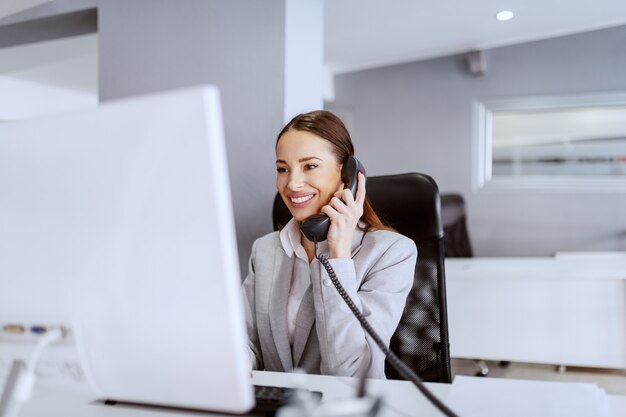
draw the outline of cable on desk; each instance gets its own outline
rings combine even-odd
[[[17,417],[22,405],[29,400],[36,381],[35,370],[40,357],[44,349],[48,346],[64,337],[64,331],[58,327],[47,331],[37,342],[27,362],[19,360],[14,361],[6,383],[0,399],[0,417]]]

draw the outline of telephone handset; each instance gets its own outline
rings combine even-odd
[[[330,224],[330,219],[325,214],[316,214],[303,221],[300,227],[307,239],[313,242],[320,242],[326,240]],[[356,196],[358,181],[358,172],[360,171],[366,176],[366,172],[364,167],[359,160],[352,156],[348,156],[346,160],[344,161],[341,172],[341,178],[344,185],[344,189],[349,188],[353,195]]]

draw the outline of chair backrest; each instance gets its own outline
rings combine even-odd
[[[440,214],[440,200],[437,185],[431,177],[423,174],[410,173],[406,174],[368,177],[366,187],[368,198],[382,220],[394,228],[400,233],[414,240],[418,249],[418,260],[416,265],[413,288],[409,294],[402,318],[391,340],[390,347],[401,359],[425,381],[436,382],[451,382],[449,346],[446,303],[443,234],[443,229]],[[275,230],[286,224],[292,216],[277,193],[273,209],[273,220]],[[401,379],[400,375],[391,367],[386,365],[386,374],[388,378]]]
[[[466,221],[466,212],[464,198],[458,194],[441,194],[441,214],[444,231],[444,245],[446,257],[472,257],[473,253],[469,237]]]

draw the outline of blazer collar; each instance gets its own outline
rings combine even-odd
[[[290,345],[289,343],[287,317],[287,304],[291,282],[289,278],[293,275],[293,263],[289,259],[285,257],[283,252],[279,250],[275,252],[274,267],[274,278],[270,292],[269,319],[273,337],[278,355],[284,371],[289,372],[293,370],[293,365]]]
[[[302,245],[300,244],[301,233],[299,227],[299,223],[292,217],[287,224],[283,227],[279,233],[281,245],[288,257],[292,257],[297,247]]]

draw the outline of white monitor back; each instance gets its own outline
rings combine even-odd
[[[202,87],[106,104],[93,111],[53,118],[0,125],[0,366],[5,372],[13,358],[27,356],[37,336],[28,333],[29,325],[61,325],[69,329],[69,337],[43,354],[39,378],[55,385],[89,385],[98,396],[127,401],[237,412],[248,411],[253,405],[253,393],[250,381],[238,264],[219,96],[216,87]],[[23,324],[27,330],[24,334],[2,333],[3,324]]]

